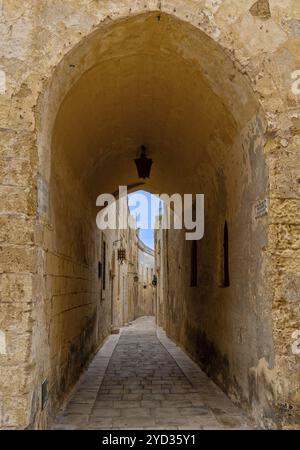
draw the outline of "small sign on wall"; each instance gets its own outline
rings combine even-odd
[[[267,199],[265,199],[260,201],[255,204],[255,218],[257,219],[267,215],[268,213],[268,203]]]
[[[0,94],[5,94],[6,90],[6,75],[4,71],[2,70],[0,70]]]
[[[39,216],[42,216],[43,214],[47,214],[49,207],[49,194],[48,185],[44,178],[40,175],[39,175],[37,180],[38,188],[38,210]]]
[[[7,354],[6,349],[6,339],[5,334],[4,332],[0,330],[0,354],[5,355]]]

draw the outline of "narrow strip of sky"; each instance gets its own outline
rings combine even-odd
[[[140,228],[139,234],[140,238],[144,244],[153,249],[154,249],[154,230],[155,222],[156,218],[159,214],[160,201],[158,197],[148,192],[143,190],[139,190],[128,195],[128,199],[129,209],[132,216],[135,217],[137,223],[137,227]],[[143,197],[144,201],[140,201]]]

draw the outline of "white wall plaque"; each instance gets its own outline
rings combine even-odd
[[[0,94],[5,94],[6,90],[6,76],[4,71],[2,70],[0,70]]]
[[[267,198],[256,203],[255,208],[255,218],[259,218],[264,216],[268,214],[268,203]]]
[[[7,351],[6,353],[6,341],[5,334],[4,332],[0,330],[0,354],[5,355],[6,355]]]

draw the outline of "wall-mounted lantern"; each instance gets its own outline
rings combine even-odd
[[[126,272],[129,274],[133,275],[133,280],[134,282],[138,282],[139,278],[137,272]]]
[[[124,261],[126,261],[126,249],[125,249],[121,247],[121,248],[118,249],[117,257],[120,264],[123,264]]]
[[[139,158],[138,158],[134,160],[136,165],[139,178],[145,179],[150,177],[151,168],[152,164],[152,159],[148,158],[146,155],[146,147],[143,145],[141,145],[141,152]]]
[[[155,274],[153,275],[152,284],[154,287],[157,286],[157,277]]]

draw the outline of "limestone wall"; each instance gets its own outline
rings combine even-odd
[[[143,316],[151,316],[155,315],[155,289],[152,284],[153,277],[154,273],[154,254],[153,250],[148,247],[139,239],[138,242],[138,274],[139,278],[138,283],[138,294],[135,311],[135,318]]]
[[[274,399],[260,398],[260,393],[272,391],[272,386],[258,377],[255,384],[251,378],[251,370],[263,359],[266,364],[266,370],[270,371],[274,364],[274,354],[271,315],[271,303],[267,293],[265,259],[264,251],[267,245],[266,223],[267,216],[256,218],[254,208],[257,199],[267,197],[267,183],[262,152],[263,142],[260,118],[255,120],[243,132],[243,143],[240,138],[235,145],[244,149],[244,160],[234,165],[234,157],[225,160],[221,170],[206,184],[202,184],[202,192],[205,197],[205,228],[203,238],[197,242],[197,286],[191,285],[192,262],[192,243],[185,240],[185,231],[170,230],[165,239],[167,247],[167,263],[164,264],[165,282],[168,286],[164,293],[166,317],[166,330],[175,341],[182,345],[215,381],[235,400],[241,403],[250,410],[254,408],[256,417],[271,409]],[[224,286],[224,258],[223,241],[225,220],[227,224],[229,236],[229,287]],[[248,176],[244,169],[251,166]],[[227,153],[235,152],[234,148]]]
[[[135,319],[135,311],[136,305],[138,301],[138,283],[137,279],[138,275],[138,240],[136,230],[136,223],[128,232],[128,257],[127,266],[128,300],[128,311],[127,316],[125,319],[125,323],[129,323]]]

